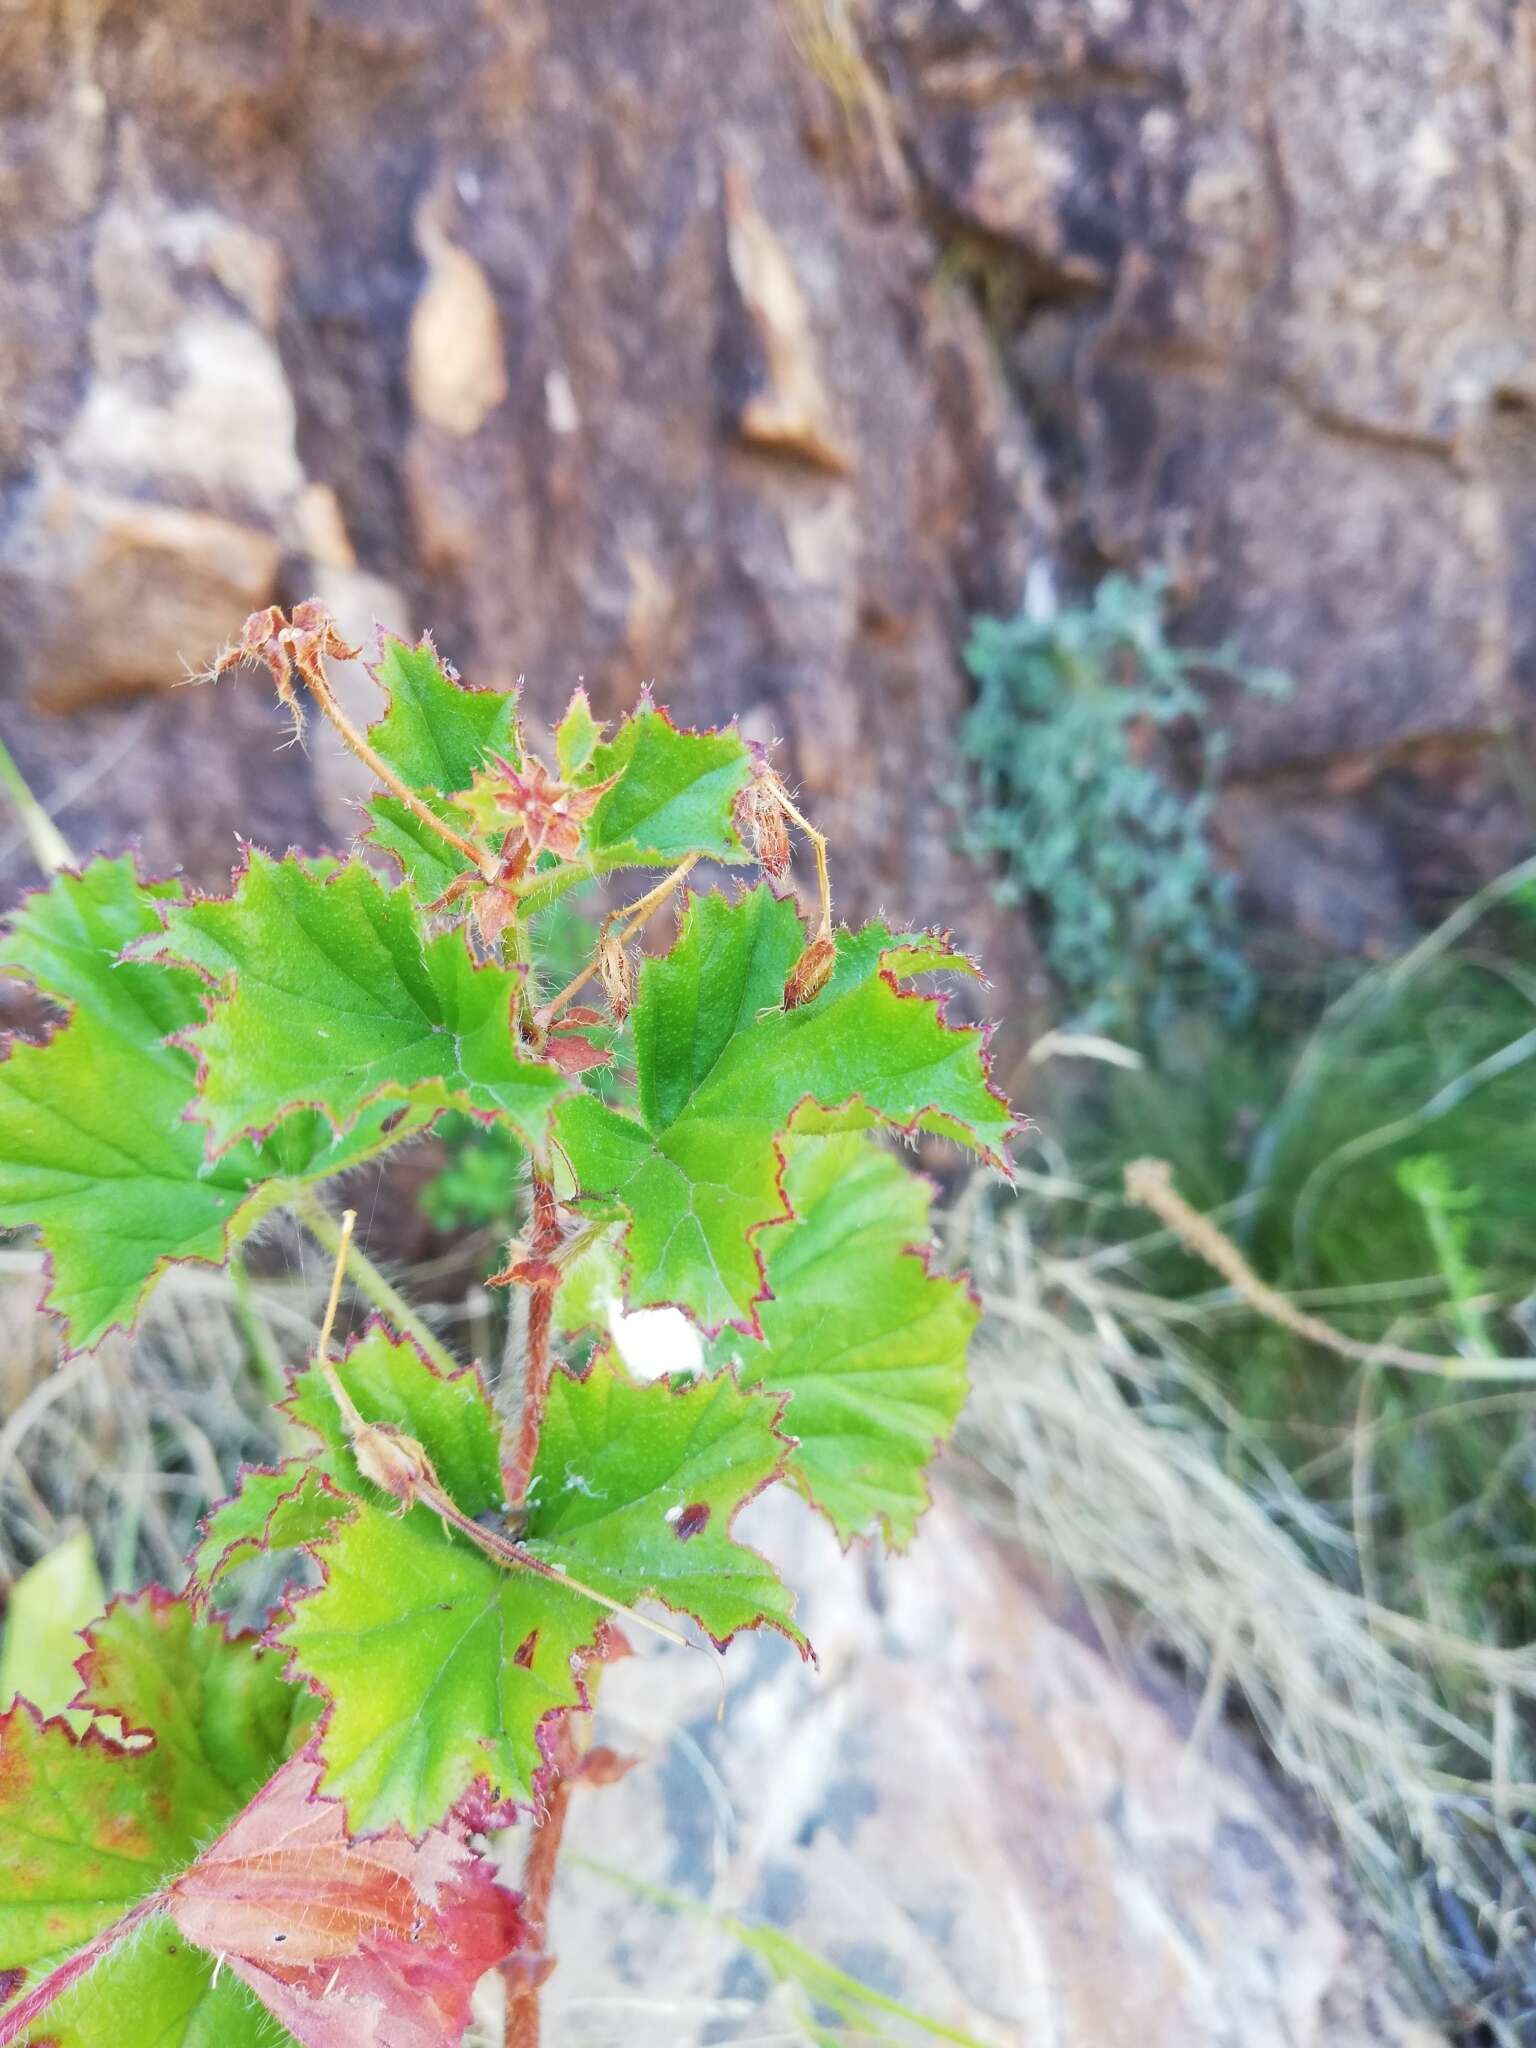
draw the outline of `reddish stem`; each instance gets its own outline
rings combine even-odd
[[[548,1916],[561,1840],[577,1765],[574,1756],[556,1771],[546,1796],[545,1806],[535,1823],[523,1873],[523,1917],[526,1930],[525,1945],[519,1957],[504,1972],[507,1989],[504,2048],[540,2048],[540,1991],[554,1963],[547,1953]]]
[[[541,1433],[552,1368],[551,1326],[558,1275],[553,1262],[560,1245],[560,1224],[552,1170],[535,1157],[533,1164],[533,1199],[528,1264],[534,1276],[529,1283],[530,1293],[521,1413],[515,1447],[505,1474],[508,1509],[514,1517],[524,1506]]]

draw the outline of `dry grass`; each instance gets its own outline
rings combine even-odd
[[[273,1270],[253,1283],[242,1268],[175,1267],[162,1279],[132,1337],[110,1336],[94,1354],[62,1359],[52,1319],[37,1312],[43,1260],[20,1240],[0,1249],[0,1591],[73,1527],[85,1526],[95,1534],[104,1580],[114,1590],[153,1581],[179,1587],[198,1520],[210,1502],[227,1494],[241,1462],[269,1460],[296,1445],[271,1405],[282,1393],[284,1372],[313,1353],[331,1267],[330,1257],[281,1219],[265,1235],[264,1257]],[[491,1348],[481,1289],[429,1311],[433,1323],[465,1322],[465,1353]],[[341,1339],[370,1313],[367,1302],[350,1299],[339,1329]],[[431,1284],[413,1290],[418,1301],[439,1290]]]
[[[899,138],[899,125],[889,91],[867,53],[861,0],[785,0],[784,15],[789,40],[803,61],[836,98],[851,142],[858,155],[871,154],[886,182],[900,190],[906,185],[906,171]]]
[[[950,1226],[981,1282],[988,1309],[975,1351],[975,1393],[963,1427],[963,1446],[992,1479],[982,1510],[1084,1589],[1111,1636],[1129,1608],[1138,1630],[1171,1650],[1207,1684],[1201,1719],[1239,1701],[1252,1714],[1280,1765],[1330,1816],[1365,1897],[1432,2012],[1453,2026],[1482,2025],[1501,2047],[1536,2039],[1536,1968],[1528,1935],[1536,1902],[1536,1838],[1524,1819],[1536,1798],[1530,1731],[1536,1655],[1473,1642],[1371,1599],[1368,1515],[1351,1526],[1310,1501],[1259,1444],[1189,1354],[1191,1307],[1150,1296],[1135,1285],[1136,1245],[1065,1257],[1032,1240],[1026,1205],[978,1185]],[[1227,1321],[1224,1342],[1241,1343],[1240,1329]]]

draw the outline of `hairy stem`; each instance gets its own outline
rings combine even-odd
[[[423,1320],[354,1242],[347,1247],[345,1269],[357,1291],[403,1332],[411,1337],[440,1373],[449,1377],[459,1372],[459,1364]],[[288,1205],[311,1235],[335,1258],[342,1249],[342,1229],[310,1188],[300,1186],[291,1192]]]
[[[832,929],[830,879],[828,861],[828,845],[825,835],[812,826],[781,787],[776,787],[773,793],[780,806],[793,823],[797,825],[811,843],[817,869],[820,916],[818,936],[830,938]]]
[[[385,762],[349,718],[334,695],[317,658],[301,668],[314,700],[347,746],[389,791],[437,836],[465,857],[488,883],[495,880],[498,864],[495,855],[474,845],[439,818],[392,768]]]
[[[505,2048],[539,2048],[541,1990],[550,1962],[546,1952],[549,1910],[564,1827],[574,1780],[567,1770],[559,1770],[547,1794],[544,1809],[535,1820],[523,1874],[523,1913],[526,1929],[525,1956],[506,1971],[507,1997],[504,2040]]]
[[[605,918],[603,928],[605,933],[612,932],[620,944],[627,943],[695,866],[700,856],[691,853],[651,889],[633,903]],[[536,1012],[536,1022],[544,1030],[599,970],[595,956],[580,973],[556,996]]]
[[[505,1473],[508,1510],[514,1517],[523,1509],[541,1434],[553,1362],[551,1336],[554,1300],[559,1278],[553,1262],[560,1245],[560,1227],[552,1167],[535,1155],[532,1164],[532,1212],[528,1255],[537,1275],[530,1287],[521,1410],[515,1447]]]

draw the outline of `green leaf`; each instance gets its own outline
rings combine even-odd
[[[554,1068],[521,1058],[511,1023],[522,974],[493,963],[476,965],[462,930],[427,937],[408,891],[387,887],[358,862],[336,867],[290,855],[280,860],[254,849],[231,897],[170,906],[157,950],[202,969],[218,987],[206,1021],[186,1036],[203,1067],[195,1115],[210,1126],[216,1152],[302,1106],[313,1107],[343,1132],[370,1106],[403,1101],[428,1114],[450,1106],[501,1118],[532,1144],[542,1140],[551,1105],[570,1085]]]
[[[451,796],[468,788],[474,773],[492,752],[518,759],[517,694],[469,687],[439,659],[428,637],[413,648],[395,636],[383,636],[380,661],[370,669],[390,700],[386,713],[369,728],[368,737],[375,751],[418,793]]]
[[[449,1378],[439,1374],[413,1343],[374,1321],[348,1349],[337,1366],[339,1376],[364,1422],[390,1422],[422,1444],[451,1499],[471,1518],[502,1505],[501,1427],[478,1369],[467,1366]],[[364,1481],[353,1458],[345,1426],[320,1373],[312,1366],[298,1375],[285,1406],[296,1422],[313,1432],[323,1446],[324,1467],[342,1488],[393,1508],[393,1500]]]
[[[0,949],[0,967],[18,973],[59,1003],[82,1006],[103,1026],[131,1043],[164,1039],[197,1014],[195,980],[184,972],[155,963],[121,963],[118,956],[130,942],[159,927],[155,905],[179,899],[184,892],[177,881],[140,882],[130,856],[95,859],[81,873],[63,872],[46,889],[30,893],[15,911]]]
[[[572,1097],[557,1112],[557,1135],[583,1194],[617,1201],[628,1212],[629,1306],[677,1303],[712,1330],[730,1322],[751,1330],[764,1267],[750,1234],[786,1213],[779,1182],[780,1140],[791,1126],[823,1132],[885,1124],[955,1138],[999,1161],[1013,1121],[1006,1105],[989,1086],[982,1033],[945,1024],[938,1001],[901,988],[888,959],[913,943],[876,925],[838,934],[836,968],[823,994],[794,1012],[779,1008],[784,980],[806,943],[795,906],[759,886],[733,904],[716,894],[692,899],[681,936],[668,956],[645,964],[633,1018],[640,1116],[625,1116],[587,1096]]]
[[[303,1113],[209,1166],[203,1133],[185,1120],[193,1101],[196,1071],[191,1055],[164,1040],[198,1021],[203,1006],[196,976],[154,960],[119,961],[121,948],[160,931],[160,908],[179,900],[172,884],[140,884],[128,859],[97,861],[26,900],[0,950],[0,966],[25,968],[44,992],[76,1007],[45,1045],[16,1043],[0,1066],[0,1225],[37,1225],[53,1269],[47,1304],[64,1318],[70,1344],[89,1349],[112,1327],[129,1326],[165,1265],[181,1259],[221,1263],[234,1243],[285,1195],[284,1180],[318,1180],[355,1164],[393,1141],[384,1128],[388,1110],[373,1113],[341,1142],[324,1120]]]
[[[600,740],[603,729],[593,717],[585,688],[578,688],[572,695],[568,708],[556,729],[556,750],[558,769],[562,779],[569,781],[585,767]]]
[[[727,1332],[711,1348],[715,1364],[736,1363],[743,1384],[757,1384],[790,1395],[783,1427],[796,1440],[787,1473],[832,1523],[844,1545],[879,1526],[890,1545],[904,1546],[929,1502],[923,1471],[959,1416],[966,1392],[965,1352],[979,1312],[963,1282],[931,1274],[920,1249],[929,1240],[929,1187],[864,1136],[788,1140],[785,1188],[795,1218],[770,1225],[760,1236],[772,1298],[760,1305],[761,1342]]]
[[[0,1978],[11,1995],[0,2008],[0,2041],[9,2038],[5,2016],[33,1984],[153,1897],[255,1793],[307,1731],[316,1703],[282,1677],[279,1659],[194,1618],[185,1604],[155,1588],[114,1606],[89,1634],[82,1704],[120,1716],[129,1730],[154,1735],[127,1749],[91,1730],[78,1739],[63,1720],[43,1721],[23,1705],[0,1717]],[[131,1943],[106,1951],[24,2040],[87,2044],[171,2041],[253,2043],[275,2038],[254,2000],[213,1995],[214,1958],[199,1955],[195,1972],[170,1922],[154,1919]],[[160,2032],[144,2031],[142,2006],[159,2015]]]
[[[261,1555],[296,1549],[316,1539],[350,1510],[350,1502],[335,1486],[320,1462],[295,1457],[277,1468],[245,1467],[239,1472],[235,1493],[215,1506],[204,1519],[199,1539],[188,1559],[189,1581],[199,1592],[210,1595],[229,1572]]]
[[[621,779],[598,803],[585,829],[585,847],[601,871],[624,865],[668,866],[695,852],[721,861],[742,862],[748,858],[733,821],[734,799],[751,777],[751,755],[735,730],[693,731],[674,727],[665,712],[647,708],[626,719],[611,742],[595,747],[577,781],[587,787],[618,774]]]
[[[296,1598],[280,1638],[333,1702],[321,1741],[325,1791],[345,1799],[354,1829],[400,1823],[414,1833],[436,1822],[482,1777],[496,1798],[528,1801],[543,1759],[537,1729],[547,1714],[582,1700],[572,1660],[592,1648],[607,1610],[572,1587],[529,1570],[499,1565],[418,1506],[400,1518],[376,1496],[312,1547],[325,1575],[319,1591]],[[665,1385],[635,1387],[603,1356],[581,1382],[556,1374],[530,1490],[525,1546],[540,1561],[627,1606],[651,1596],[694,1618],[718,1640],[767,1620],[797,1640],[788,1593],[765,1561],[730,1538],[735,1511],[775,1475],[786,1447],[774,1428],[779,1403],[721,1379],[676,1394]],[[474,1478],[457,1503],[469,1514],[483,1513],[484,1479]],[[478,1451],[460,1474],[478,1469]]]
[[[402,1520],[380,1507],[363,1506],[313,1548],[326,1574],[319,1592],[297,1599],[279,1637],[333,1702],[319,1749],[326,1768],[323,1791],[346,1802],[349,1828],[370,1830],[397,1822],[414,1835],[437,1822],[482,1778],[499,1798],[529,1800],[542,1758],[535,1731],[548,1712],[580,1703],[570,1660],[592,1643],[603,1613],[592,1603],[532,1574],[507,1573],[441,1525],[428,1525],[418,1508]]]
[[[29,2048],[286,2048],[299,2048],[292,2035],[273,2021],[252,1993],[229,1971],[218,1972],[215,1959],[187,1942],[168,1915],[155,1914],[138,1926],[129,1938],[107,1949],[87,1972],[49,2004],[35,2025],[12,2037],[5,2034],[5,2009],[0,2006],[0,2041],[12,2040]]]
[[[553,1379],[529,1493],[528,1549],[626,1606],[650,1596],[699,1623],[720,1648],[739,1630],[770,1621],[797,1642],[804,1642],[791,1621],[793,1599],[768,1561],[730,1535],[734,1514],[777,1475],[787,1448],[777,1429],[781,1402],[744,1392],[728,1378],[675,1389],[662,1382],[638,1386],[607,1354],[600,1354],[581,1381],[559,1372]]]
[[[210,1593],[226,1573],[262,1552],[297,1548],[316,1540],[352,1512],[356,1496],[389,1510],[394,1502],[362,1478],[352,1454],[345,1425],[320,1372],[311,1365],[295,1377],[282,1407],[314,1440],[315,1450],[291,1458],[275,1469],[254,1466],[242,1472],[235,1493],[206,1516],[189,1564],[194,1585]],[[374,1322],[349,1346],[337,1369],[364,1421],[392,1423],[424,1445],[449,1494],[472,1517],[501,1506],[500,1427],[476,1368],[467,1367],[449,1379],[441,1376],[410,1341]],[[429,1510],[419,1507],[410,1512],[429,1521]]]
[[[913,936],[891,947],[883,956],[886,970],[904,978],[932,972],[958,973],[975,980],[984,980],[976,960],[956,948],[948,934],[934,931]]]
[[[374,676],[390,697],[387,711],[368,731],[372,747],[432,809],[463,831],[466,820],[455,815],[451,798],[468,789],[474,774],[492,753],[519,760],[516,694],[468,688],[441,662],[427,638],[414,648],[386,635]],[[371,840],[399,860],[410,885],[423,902],[435,901],[469,863],[427,827],[396,797],[381,793],[370,802]]]
[[[101,1613],[107,1603],[89,1533],[78,1529],[18,1577],[11,1587],[6,1605],[3,1642],[0,1646],[0,1709],[21,1695],[45,1717],[64,1710],[80,1688],[75,1664],[82,1651],[80,1632]]]
[[[599,1334],[608,1329],[610,1307],[623,1301],[624,1262],[614,1230],[600,1230],[585,1246],[563,1260],[559,1288],[554,1302],[553,1327],[558,1336],[571,1337],[590,1333]]]

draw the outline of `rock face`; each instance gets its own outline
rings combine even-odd
[[[909,207],[859,185],[829,97],[773,7],[653,0],[623,10],[228,0],[221,6],[22,8],[7,14],[0,240],[21,286],[0,312],[0,616],[7,731],[46,795],[99,765],[60,822],[84,845],[140,833],[155,864],[181,857],[207,882],[224,872],[235,825],[268,839],[337,840],[350,826],[332,756],[269,758],[282,732],[258,685],[167,694],[255,604],[321,589],[351,628],[430,625],[466,675],[488,685],[525,673],[534,710],[548,716],[583,676],[601,710],[621,709],[649,677],[679,714],[787,739],[809,802],[841,842],[840,901],[851,912],[890,899],[959,923],[977,883],[950,854],[949,739],[967,697],[955,653],[969,606],[1010,603],[1051,525],[1028,435],[969,303],[929,288],[935,252]],[[1025,969],[1029,944],[1018,930],[993,941]],[[155,693],[139,711],[115,708],[126,690]]]
[[[1002,2048],[1168,2048],[1241,2043],[1243,2048],[1432,2048],[1437,2038],[1403,2016],[1376,1943],[1340,1909],[1326,1854],[1288,1819],[1235,1742],[1190,1746],[1191,1703],[1160,1702],[1042,1602],[960,1512],[940,1504],[908,1557],[891,1566],[848,1558],[792,1499],[772,1496],[750,1510],[808,1599],[802,1617],[822,1662],[813,1674],[783,1642],[737,1643],[728,1661],[729,1707],[721,1727],[712,1675],[674,1652],[617,1663],[604,1676],[598,1732],[641,1760],[617,1786],[576,1795],[566,1838],[572,1851],[726,1912],[783,1926],[802,1946],[934,2019]],[[563,1869],[550,1931],[561,1961],[545,1995],[556,2040],[656,2048],[773,2036],[789,2026],[790,1996],[714,1921],[662,1913],[571,1861]]]
[[[1024,404],[1056,455],[1053,493],[1066,541],[1100,560],[1169,562],[1190,598],[1189,629],[1205,638],[1234,630],[1249,651],[1292,672],[1291,700],[1238,706],[1226,829],[1253,891],[1270,913],[1345,947],[1385,942],[1412,906],[1442,899],[1527,842],[1530,821],[1499,759],[1528,745],[1533,683],[1532,548],[1536,140],[1530,109],[1536,11],[1471,0],[1423,11],[1317,0],[1202,8],[1183,1],[887,0],[877,10],[921,175],[949,224],[1015,284],[1024,307],[1005,344]]]
[[[1174,568],[1192,636],[1237,631],[1250,655],[1294,674],[1289,702],[1238,704],[1223,834],[1261,912],[1337,946],[1368,949],[1523,845],[1528,825],[1506,765],[1523,743],[1536,658],[1527,597],[1536,560],[1536,272],[1526,195],[1536,188],[1536,13],[1527,0],[1452,0],[1430,11],[1306,0],[746,0],[556,6],[544,0],[10,0],[0,42],[0,712],[13,747],[82,847],[140,834],[149,858],[217,878],[236,823],[266,839],[337,840],[353,785],[329,753],[271,758],[281,732],[257,686],[172,692],[255,604],[322,591],[350,627],[428,625],[476,681],[527,675],[532,705],[548,716],[580,674],[607,710],[652,676],[678,712],[785,738],[810,803],[838,837],[843,907],[898,901],[983,943],[1015,1008],[1035,990],[1028,936],[979,905],[976,876],[952,855],[953,730],[968,697],[957,651],[970,610],[1015,605],[1032,562],[1065,579],[1156,559]],[[0,888],[26,879],[14,844]]]

